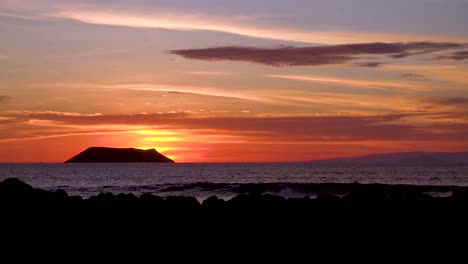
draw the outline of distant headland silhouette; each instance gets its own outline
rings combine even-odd
[[[155,148],[146,150],[131,148],[119,148],[97,147],[91,147],[64,162],[66,163],[118,163],[151,162],[165,162],[174,163],[174,161],[158,152]]]
[[[343,158],[336,158],[310,161],[310,162],[321,163],[352,164],[371,164],[394,165],[419,165],[423,166],[428,165],[468,165],[468,152],[396,152],[392,153],[379,153],[362,156]]]

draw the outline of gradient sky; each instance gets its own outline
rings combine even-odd
[[[90,146],[154,148],[179,162],[270,161],[296,161],[400,151],[468,151],[468,0],[248,0],[229,1],[221,0],[105,0],[0,0],[0,162],[61,162]]]

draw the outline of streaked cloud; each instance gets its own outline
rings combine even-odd
[[[76,136],[84,136],[107,135],[113,135],[117,134],[128,133],[128,129],[116,130],[105,129],[101,130],[96,130],[88,129],[79,131],[75,130],[75,132],[71,132],[63,131],[65,132],[51,131],[45,131],[41,134],[34,131],[29,131],[32,133],[27,133],[21,136],[17,135],[18,136],[13,136],[9,138],[4,138],[0,139],[0,142],[4,143],[9,142],[15,142],[27,140],[39,140],[57,138],[69,137]]]
[[[419,74],[405,73],[407,74],[402,74],[402,77],[409,78],[422,78],[426,76]]]
[[[379,62],[358,62],[360,63],[355,63],[354,66],[367,67],[378,67],[384,64],[385,63]]]
[[[86,117],[93,116],[102,116],[102,114],[100,113],[89,114],[85,114],[73,112],[69,112],[49,111],[30,111],[28,110],[16,111],[12,110],[14,111],[6,111],[7,114],[15,116],[27,116],[34,117],[35,115],[39,115],[39,116],[43,115],[48,116],[48,115],[55,116],[63,116],[67,117],[74,116],[88,116]]]
[[[219,97],[223,97],[246,100],[257,101],[262,101],[266,99],[253,93],[243,92],[226,89],[220,89],[219,87],[201,86],[188,85],[144,83],[124,84],[103,84],[81,83],[49,83],[45,84],[39,84],[34,86],[48,88],[52,87],[73,89],[74,88],[103,89],[127,90],[142,91],[149,91],[172,92],[192,94]]]
[[[45,125],[43,124],[52,125],[57,125],[57,122],[62,124],[87,125],[114,124],[151,124],[155,125],[160,124],[164,120],[170,120],[187,117],[188,113],[184,112],[173,112],[161,113],[145,114],[123,115],[104,115],[99,113],[91,114],[84,114],[63,112],[51,111],[36,112],[30,111],[7,111],[6,113],[7,117],[20,123],[24,122],[31,123],[32,120],[34,124]],[[50,121],[54,123],[34,123],[35,120],[46,121]]]
[[[467,70],[466,66],[462,65],[439,65],[419,64],[401,65],[384,64],[381,70],[400,71],[402,75],[411,72],[414,74],[424,75],[426,80],[440,81],[445,83],[444,88],[445,90],[449,90],[456,84],[462,88],[466,88],[468,83],[468,79],[466,77]]]
[[[209,61],[221,61],[221,60],[250,62],[255,63],[272,66],[314,66],[336,64],[345,64],[362,59],[358,56],[369,55],[386,55],[391,58],[396,59],[406,58],[406,57],[450,50],[468,48],[468,44],[460,43],[409,42],[403,43],[373,43],[351,44],[325,46],[303,47],[289,47],[269,48],[247,47],[236,47],[232,46],[201,49],[173,50],[170,53],[181,56],[185,58]],[[379,63],[372,63],[366,62],[358,66],[379,66]]]
[[[232,73],[225,72],[211,71],[187,71],[186,74],[198,75],[207,76],[222,76],[231,75]]]
[[[124,84],[120,85],[107,86],[107,87],[117,89],[139,90],[142,91],[163,91],[176,92],[191,93],[195,94],[212,96],[223,97],[228,97],[232,98],[248,100],[260,101],[263,99],[254,95],[243,94],[232,92],[222,91],[216,88],[182,85],[178,86],[174,85],[165,85],[143,84],[138,84],[134,85],[132,84],[128,85]]]
[[[247,140],[285,142],[322,141],[355,141],[378,140],[428,140],[433,139],[444,140],[448,138],[455,140],[468,140],[468,123],[463,124],[441,123],[413,123],[404,121],[421,116],[431,116],[435,114],[427,113],[389,114],[379,115],[347,116],[336,115],[322,116],[269,116],[263,117],[259,116],[247,117],[202,117],[188,113],[164,113],[120,115],[74,115],[55,113],[30,113],[17,116],[17,122],[30,124],[31,119],[44,122],[32,123],[37,126],[45,124],[52,124],[56,126],[73,127],[79,132],[80,127],[91,129],[104,128],[108,126],[113,129],[120,128],[125,124],[128,131],[134,131],[143,127],[151,127],[155,130],[160,129],[173,131],[190,129],[196,131],[206,131],[200,133],[235,135]]]
[[[468,122],[453,122],[454,116],[447,113],[415,113],[368,115],[278,116],[229,116],[207,117],[185,112],[117,115],[86,114],[51,112],[34,112],[23,111],[4,113],[0,120],[5,118],[16,120],[12,125],[18,129],[0,130],[0,147],[7,148],[16,145],[33,144],[37,147],[50,148],[51,144],[66,144],[70,146],[69,152],[38,158],[42,160],[59,161],[88,146],[90,138],[107,146],[124,147],[133,146],[145,148],[156,147],[180,161],[277,161],[284,160],[284,155],[288,152],[288,160],[303,160],[312,155],[324,155],[332,157],[345,152],[352,156],[363,151],[380,152],[394,150],[402,151],[427,149],[434,150],[464,150],[468,137]],[[260,155],[256,152],[249,156],[242,155],[246,145],[260,151]],[[431,120],[425,123],[417,122],[418,117],[425,117]],[[320,153],[313,150],[319,147]],[[2,160],[9,160],[7,156]],[[271,151],[272,145],[275,150]]]
[[[85,23],[116,26],[121,26],[143,28],[157,28],[177,30],[201,30],[214,31],[235,34],[251,37],[310,43],[335,44],[353,43],[360,42],[364,40],[379,41],[430,41],[453,40],[459,41],[464,38],[455,38],[440,36],[405,34],[379,33],[371,32],[358,32],[325,30],[321,31],[295,29],[291,27],[282,27],[262,26],[252,23],[242,23],[242,20],[236,20],[198,14],[189,14],[181,12],[177,13],[162,13],[128,12],[109,10],[100,10],[98,6],[90,9],[78,8],[57,12],[52,16],[71,19]]]
[[[201,30],[222,32],[235,34],[252,37],[265,38],[281,40],[289,40],[305,42],[318,42],[327,41],[327,37],[317,37],[313,40],[310,36],[310,32],[275,28],[262,27],[245,24],[235,23],[235,22],[214,17],[193,14],[175,13],[154,13],[150,14],[140,13],[133,13],[113,11],[93,10],[65,10],[55,14],[53,16],[71,19],[86,23],[117,26],[121,26],[143,28],[156,28],[178,30]],[[328,41],[333,41],[334,37],[328,37]]]
[[[0,17],[13,18],[17,19],[30,20],[44,20],[45,18],[44,16],[38,15],[25,14],[21,14],[10,12],[2,12],[0,8],[0,10]],[[2,6],[0,6],[1,9]]]
[[[311,105],[315,104],[324,105],[321,107],[327,111],[317,112],[314,115],[360,115],[360,116],[378,113],[407,112],[416,112],[424,108],[426,104],[416,101],[410,97],[400,96],[396,94],[392,97],[377,95],[358,93],[340,93],[307,91],[307,93],[288,94],[280,95],[283,102],[289,102],[292,104],[298,104]],[[335,111],[330,111],[330,109],[335,109]]]
[[[451,98],[441,98],[433,99],[429,100],[430,102],[444,105],[451,106],[456,106],[460,107],[461,106],[466,107],[467,112],[468,114],[468,97],[456,97]]]
[[[461,51],[453,52],[447,55],[444,55],[435,57],[435,59],[442,60],[446,60],[459,61],[468,60],[468,50],[466,51]]]
[[[9,1],[2,6],[6,9],[0,15],[24,19],[40,19],[63,18],[90,24],[116,26],[178,30],[200,30],[235,34],[249,37],[309,43],[332,44],[359,43],[365,41],[382,41],[389,42],[412,41],[468,41],[468,38],[427,34],[392,33],[388,32],[376,31],[340,30],[334,27],[315,26],[311,29],[299,28],[293,26],[264,24],[258,22],[263,16],[256,13],[248,14],[244,13],[233,17],[227,18],[215,13],[208,13],[187,9],[183,9],[176,3],[171,7],[164,3],[147,4],[143,3],[127,4],[119,1],[106,5],[99,2],[87,1],[83,2],[77,1],[26,1]],[[282,13],[267,16],[284,19],[290,15]]]
[[[283,74],[271,74],[266,77],[285,79],[297,81],[302,81],[320,83],[332,85],[337,85],[359,87],[363,88],[378,89],[387,89],[391,88],[415,90],[425,90],[428,88],[422,85],[411,83],[407,83],[399,82],[388,80],[377,81],[371,80],[364,80],[341,78],[336,77],[318,76],[305,75]]]

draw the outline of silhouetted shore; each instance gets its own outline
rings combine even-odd
[[[97,234],[106,238],[118,236],[154,236],[160,239],[178,238],[196,241],[201,238],[208,238],[212,241],[223,241],[237,239],[283,241],[307,241],[324,245],[331,245],[361,241],[374,246],[380,243],[395,243],[400,246],[416,243],[433,243],[453,240],[468,234],[468,190],[455,191],[450,197],[435,197],[416,191],[396,191],[389,193],[378,186],[364,186],[343,197],[331,195],[319,195],[316,199],[304,198],[285,198],[277,196],[256,194],[241,194],[227,201],[212,197],[200,202],[192,197],[161,197],[145,194],[138,197],[131,194],[118,194],[102,193],[87,199],[76,196],[70,196],[64,191],[46,191],[34,188],[16,179],[8,179],[0,183],[0,206],[2,214],[2,223],[10,227],[20,225],[23,232],[65,233],[69,236],[93,236]]]

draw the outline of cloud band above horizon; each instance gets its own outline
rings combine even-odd
[[[232,46],[201,49],[171,50],[169,53],[181,56],[188,59],[192,59],[208,61],[219,61],[224,60],[249,62],[271,66],[315,66],[337,64],[347,64],[351,62],[361,60],[363,55],[384,55],[394,59],[399,59],[412,56],[436,53],[468,48],[468,44],[462,43],[445,43],[423,42],[410,42],[406,43],[367,43],[323,46],[305,47],[290,47],[268,48],[246,47],[236,47]],[[449,54],[452,54],[448,57],[461,60],[467,51],[462,51]],[[357,66],[379,67],[380,63],[376,62],[368,62]]]

